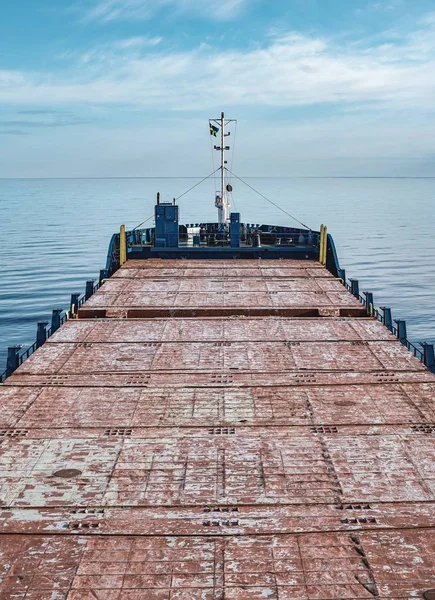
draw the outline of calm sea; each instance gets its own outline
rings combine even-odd
[[[163,201],[180,195],[195,184],[196,179],[148,179],[102,179],[0,180],[0,372],[5,365],[6,346],[20,343],[27,346],[34,342],[37,320],[51,320],[51,308],[68,308],[71,292],[83,291],[87,279],[97,278],[99,269],[104,267],[110,235],[124,222],[131,229],[152,215],[156,192],[160,191]],[[315,230],[323,221],[334,236],[341,263],[348,276],[360,279],[360,289],[374,292],[376,306],[386,305],[393,307],[393,317],[407,319],[409,338],[414,341],[435,341],[435,179],[309,178],[248,178],[248,183]],[[234,180],[234,207],[246,222],[293,225],[292,220],[239,182]],[[209,180],[180,199],[181,222],[215,221],[214,201],[215,183]]]

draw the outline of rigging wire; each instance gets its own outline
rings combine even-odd
[[[221,168],[220,166],[211,173],[205,177],[181,195],[174,199],[176,201],[178,200],[194,189],[202,183],[214,175],[216,172],[221,170]]]
[[[134,227],[132,231],[134,231],[149,221],[154,218],[154,214],[152,215],[144,221],[140,223],[140,224],[135,227]]]
[[[218,167],[218,168],[208,175],[202,179],[182,194],[176,198],[174,198],[174,201],[177,201],[194,189],[197,187],[202,183],[214,175],[216,172],[221,170],[221,167]],[[144,221],[135,227],[134,227],[132,231],[136,230],[137,229],[147,222],[154,218],[154,214],[148,218]]]
[[[249,184],[245,181],[233,173],[227,168],[226,168],[236,179],[243,183],[249,188],[275,207],[308,230],[312,229],[306,225],[302,222],[275,203],[268,198]]]
[[[237,134],[237,120],[235,120],[234,137],[233,136],[234,141],[232,145],[231,162],[231,169],[229,172],[232,174],[233,165],[235,153],[236,144]]]
[[[237,205],[234,197],[232,193],[233,192],[230,192],[231,196],[231,203],[234,207],[236,211],[237,212],[238,212]]]

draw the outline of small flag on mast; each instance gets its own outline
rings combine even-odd
[[[210,123],[210,135],[217,137],[217,133],[219,132],[219,128],[216,126]]]

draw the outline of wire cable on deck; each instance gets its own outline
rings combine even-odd
[[[198,182],[193,186],[182,194],[176,198],[173,199],[177,201],[205,181],[214,175],[216,172],[221,170],[221,167],[218,167],[218,168]],[[135,227],[134,227],[132,231],[136,230],[137,229],[149,221],[154,218],[154,214],[148,218],[144,221]]]
[[[182,194],[173,200],[177,201],[194,189],[202,183],[211,177],[218,171],[222,168],[218,166],[218,168],[198,182],[193,186]],[[137,226],[133,228],[133,231],[137,229],[147,222],[154,218],[154,214]]]
[[[214,175],[216,172],[221,170],[221,167],[218,167],[218,168],[201,180],[185,192],[173,200],[177,201],[185,195],[194,189],[202,183]]]
[[[241,182],[268,202],[277,208],[285,214],[308,230],[312,229],[302,222],[275,203],[268,198],[249,184],[245,181],[233,173],[227,168],[225,169],[232,174],[231,175]]]
[[[154,214],[148,218],[132,229],[132,231],[134,231],[149,221],[154,218]]]

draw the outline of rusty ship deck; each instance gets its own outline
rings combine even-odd
[[[435,598],[435,376],[384,326],[368,314],[356,298],[318,262],[310,260],[129,260],[52,336],[0,386],[0,525],[0,599],[38,600],[310,600]]]

